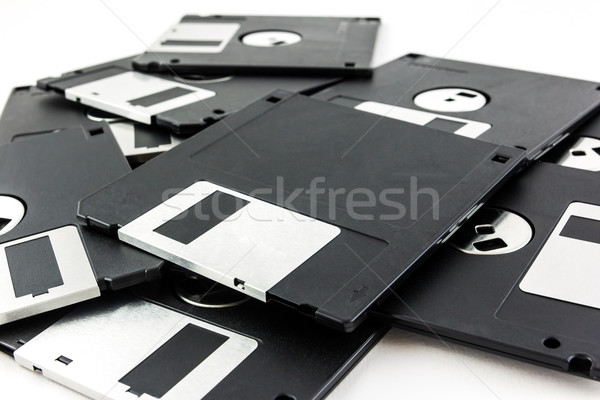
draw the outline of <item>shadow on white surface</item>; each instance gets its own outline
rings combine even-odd
[[[393,328],[381,341],[347,376],[329,396],[328,400],[379,398],[402,398],[414,400],[423,399],[462,399],[493,400],[525,399],[529,400],[578,399],[600,399],[600,382],[593,381],[455,344],[443,342],[436,338]]]

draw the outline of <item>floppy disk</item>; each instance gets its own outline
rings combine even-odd
[[[600,298],[597,286],[600,276],[597,259],[600,251],[600,181],[596,173],[538,162],[507,184],[472,217],[413,275],[395,291],[398,296],[391,297],[373,314],[395,324],[435,334],[443,339],[455,340],[544,366],[578,374],[595,379],[600,378]]]
[[[548,153],[544,160],[568,167],[592,171],[600,172],[600,115],[595,113],[595,116],[578,129],[567,139],[562,142]]]
[[[77,224],[76,210],[79,199],[126,173],[130,170],[117,145],[106,123],[95,123],[44,135],[0,147],[0,324],[8,322],[99,296],[101,290],[122,288],[158,276],[163,261]]]
[[[251,16],[208,16],[186,15],[156,40],[145,53],[135,58],[133,65],[138,70],[171,72],[233,74],[245,73],[262,74],[313,74],[343,76],[371,76],[370,64],[380,22],[379,18],[342,18]]]
[[[401,278],[476,209],[491,192],[522,164],[523,151],[447,134],[278,90],[230,117],[226,123],[219,123],[81,201],[78,214],[90,226],[117,235],[121,240],[262,301],[273,299],[288,304],[328,325],[350,331],[360,323],[367,308],[384,294],[389,285]]]
[[[14,88],[11,93],[0,118],[0,144],[8,143],[63,128],[86,124],[96,121],[105,121],[109,123],[110,129],[123,153],[131,165],[138,165],[165,151],[169,150],[181,142],[181,138],[161,128],[134,122],[118,116],[68,101],[56,93],[29,86]]]
[[[309,94],[338,81],[339,78],[304,77],[230,76],[225,75],[213,76],[202,74],[173,75],[144,73],[131,70],[132,57],[124,59],[66,73],[59,77],[42,79],[37,84],[40,88],[54,90],[69,100],[130,119],[148,125],[156,125],[180,135],[190,135],[257,100],[276,89],[282,89]]]
[[[189,277],[172,276],[167,279],[135,288],[136,297],[129,294],[112,294],[80,306],[49,327],[42,320],[37,327],[33,324],[21,334],[23,343],[14,345],[14,357],[19,364],[94,399],[236,399],[241,398],[264,399],[319,399],[325,396],[379,339],[387,329],[376,323],[366,323],[351,334],[337,332],[317,324],[311,320],[290,315],[282,304],[265,304],[252,300],[220,305],[212,303],[212,307],[192,306],[189,301],[214,292],[220,293],[221,300],[226,302],[232,291]],[[0,340],[15,339],[15,335],[0,328]],[[233,298],[240,296],[234,291]]]
[[[529,159],[536,159],[571,132],[600,106],[600,92],[598,83],[584,81],[490,66],[430,57],[416,54],[409,54],[375,69],[373,79],[347,80],[313,96],[317,98],[348,106],[359,110],[493,143],[525,149]]]

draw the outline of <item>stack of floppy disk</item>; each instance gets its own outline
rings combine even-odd
[[[323,397],[379,339],[392,324],[593,379],[600,379],[600,268],[600,115],[599,83],[409,54],[373,70],[369,67],[380,22],[378,18],[312,18],[185,15],[143,54],[73,71],[13,90],[0,119],[0,346],[20,364],[95,399],[309,399]]]

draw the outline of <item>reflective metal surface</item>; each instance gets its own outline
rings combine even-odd
[[[414,98],[414,103],[420,107],[428,110],[442,112],[467,112],[479,110],[487,104],[487,98],[482,94],[474,90],[463,88],[439,88],[426,91],[419,94]]]
[[[100,292],[96,279],[77,228],[73,226],[66,226],[57,229],[23,238],[6,243],[0,245],[0,324],[6,323],[79,302],[99,296]],[[49,289],[47,293],[35,296],[31,295],[15,297],[5,248],[47,236],[50,240],[51,244],[64,284]]]
[[[225,76],[217,76],[197,74],[179,74],[174,78],[182,83],[205,84],[209,84],[225,82],[233,79],[233,75]]]
[[[77,102],[142,123],[151,124],[152,116],[162,112],[177,108],[215,96],[216,92],[133,71],[129,71],[72,87],[65,90],[65,98]],[[146,106],[130,104],[130,101],[163,92],[174,88],[179,88],[191,91],[180,96]]]
[[[86,117],[91,120],[96,122],[100,122],[104,121],[110,124],[110,123],[122,121],[126,121],[125,117],[121,117],[101,110],[93,109],[95,108],[90,108],[85,111]]]
[[[231,23],[198,22],[188,21],[175,24],[162,35],[150,46],[150,51],[155,52],[184,53],[220,53],[233,38],[239,29],[241,24]]]
[[[245,195],[206,181],[200,181],[190,186],[118,230],[119,238],[123,241],[226,286],[266,302],[266,292],[326,245],[341,232],[337,227]],[[173,219],[184,211],[195,212],[193,207],[216,190],[247,201],[247,205],[187,245],[153,231],[164,223]]]
[[[254,32],[243,36],[241,40],[243,44],[250,46],[263,47],[280,47],[292,45],[298,43],[302,40],[302,36],[295,32],[271,30],[272,31],[266,31]]]
[[[417,110],[375,102],[367,101],[356,106],[355,109],[367,112],[422,126],[425,126],[433,121],[437,119],[453,122],[464,125],[452,132],[458,135],[472,138],[476,138],[491,128],[490,124],[458,118]]]
[[[24,204],[19,200],[13,197],[0,195],[0,237],[13,229],[18,225],[25,215],[26,211]]]
[[[571,217],[579,217],[600,223],[600,206],[576,202],[570,204],[532,264],[519,286],[521,290],[529,293],[600,309],[600,291],[597,286],[600,281],[600,269],[599,265],[600,253],[600,238],[596,238],[596,242],[576,239],[560,234]]]
[[[460,227],[456,233],[447,242],[459,250],[468,254],[481,255],[494,255],[511,253],[522,248],[528,244],[533,236],[533,230],[530,224],[522,217],[514,213],[504,210],[484,206],[479,210]]]
[[[47,377],[94,399],[155,399],[146,393],[139,397],[128,391],[130,387],[118,381],[188,324],[192,324],[227,337],[226,341],[165,394],[161,399],[165,400],[174,399],[180,400],[201,399],[259,346],[256,340],[138,299],[124,297],[117,300],[111,299],[82,305],[20,348],[13,354],[17,363],[29,369],[37,368]],[[73,360],[66,364],[58,360],[61,356]]]
[[[193,306],[205,308],[227,308],[236,306],[242,304],[247,301],[249,297],[239,292],[214,282],[206,278],[197,276],[192,276],[183,279],[176,284],[175,293],[181,300]]]
[[[172,135],[167,132],[161,132],[161,134],[168,136],[170,143],[152,147],[136,147],[135,140],[135,127],[134,123],[126,121],[128,122],[117,122],[110,124],[111,130],[121,150],[126,157],[131,158],[139,158],[141,162],[147,161],[151,156],[156,155],[169,150],[180,144],[183,140],[175,135]]]
[[[600,171],[600,139],[588,137],[581,137],[576,142],[558,161],[557,163],[564,166],[591,171]]]

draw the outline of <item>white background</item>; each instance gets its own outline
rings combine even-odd
[[[2,57],[0,81],[0,104],[4,103],[12,86],[34,84],[37,79],[139,53],[170,25],[186,13],[345,16],[378,16],[383,20],[373,62],[376,66],[409,52],[547,73],[600,82],[600,1],[569,0],[564,2],[511,0],[435,1],[291,1],[139,1],[11,1],[3,0],[0,4],[0,38]],[[596,399],[600,398],[600,383],[590,381],[399,330],[393,330],[349,375],[330,395],[331,399],[397,398],[416,399],[442,398],[447,399]],[[0,399],[81,399],[80,395],[16,365],[10,357],[0,354]]]

